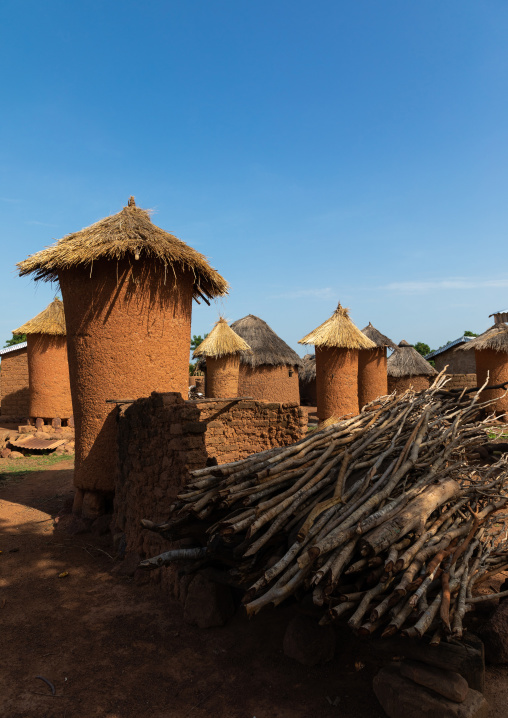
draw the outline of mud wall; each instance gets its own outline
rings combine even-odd
[[[206,392],[206,396],[210,398],[229,398],[238,396],[239,377],[240,359],[239,355],[230,355],[218,358],[207,357]]]
[[[469,389],[477,386],[477,377],[475,373],[469,374],[447,374],[446,376],[449,381],[445,386],[445,390],[454,389],[461,389],[465,388]]]
[[[358,350],[352,350],[322,347],[316,347],[316,375],[317,397],[317,411],[319,420],[323,421],[331,417],[340,417],[359,414],[358,395]]]
[[[68,419],[72,414],[72,408],[66,340],[66,336],[52,336],[44,334],[29,334],[27,339],[30,397],[30,418],[55,418]]]
[[[385,396],[388,392],[387,363],[387,352],[385,347],[373,349],[359,350],[358,369],[358,390],[359,408],[361,409],[367,404],[381,396]]]
[[[434,377],[423,376],[401,377],[392,377],[388,376],[388,392],[391,393],[395,391],[400,394],[411,388],[416,391],[421,391],[430,387],[430,381]]]
[[[1,399],[0,407],[2,416],[6,416],[20,418],[28,418],[29,414],[29,401],[30,397],[27,352],[26,346],[25,348],[2,355],[1,360],[1,381],[0,385]]]
[[[286,403],[291,402],[300,403],[298,372],[298,367],[264,365],[253,367],[241,363],[240,367],[238,392],[239,396],[249,396],[256,400],[262,401]]]
[[[472,350],[464,351],[454,347],[434,357],[435,366],[436,370],[440,372],[448,365],[447,374],[474,374],[476,370],[475,352]]]
[[[489,376],[489,385],[495,385],[508,381],[508,354],[504,352],[499,352],[489,349],[484,350],[475,351],[478,385],[479,386],[483,385],[487,379],[487,373]],[[506,392],[502,389],[482,391],[481,401],[488,401],[498,398],[497,402],[486,410],[495,411],[499,413],[508,411],[508,395],[503,396]]]

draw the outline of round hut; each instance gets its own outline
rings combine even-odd
[[[358,388],[359,408],[361,409],[367,404],[388,393],[387,360],[387,348],[396,349],[396,345],[387,337],[380,332],[369,322],[368,326],[362,329],[362,333],[375,343],[375,348],[371,349],[363,349],[359,351],[358,372]]]
[[[302,360],[302,366],[299,372],[299,383],[301,404],[314,407],[317,406],[316,379],[316,363],[315,354],[305,354]]]
[[[429,388],[431,378],[437,375],[436,370],[418,353],[415,348],[403,339],[387,361],[388,387],[390,393],[396,391],[401,394],[410,388],[419,391]]]
[[[205,257],[171,234],[152,223],[148,212],[136,206],[134,198],[118,213],[64,238],[18,264],[21,275],[33,274],[36,280],[59,280],[65,308],[69,365],[76,438],[75,484],[77,488],[74,510],[90,516],[102,513],[114,490],[116,467],[116,425],[114,403],[146,396],[153,392],[179,392],[187,399],[192,299],[206,299],[227,294],[228,284],[209,264]]]
[[[356,327],[349,317],[349,310],[339,304],[332,316],[312,332],[298,342],[302,344],[314,344],[316,349],[315,356],[316,368],[317,411],[320,422],[332,417],[338,418],[348,415],[356,415],[359,411],[358,388],[358,359],[360,350],[375,348],[375,344]]]
[[[263,320],[253,315],[249,315],[232,323],[230,328],[243,339],[250,346],[252,353],[242,351],[240,355],[240,367],[238,392],[240,396],[248,396],[261,401],[284,403],[299,403],[300,399],[299,393],[298,372],[301,365],[301,359]]]
[[[29,382],[29,416],[32,421],[38,418],[48,421],[58,419],[66,421],[72,416],[72,406],[66,338],[66,327],[63,302],[56,297],[45,310],[13,332],[13,334],[27,334],[27,351]]]
[[[209,398],[230,398],[238,396],[240,361],[240,352],[252,353],[248,344],[230,328],[225,319],[220,318],[208,335],[193,353],[193,357],[206,357],[206,365],[207,371],[205,389],[205,395]]]
[[[471,341],[458,348],[458,351],[474,350],[476,364],[477,386],[481,387],[488,380],[489,385],[496,385],[508,382],[508,324],[499,322]],[[487,401],[497,399],[496,403],[492,406],[492,410],[502,414],[508,411],[508,395],[504,397],[505,389],[485,389],[481,395],[481,401]]]

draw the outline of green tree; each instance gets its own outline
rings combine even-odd
[[[475,337],[479,336],[478,334],[468,330],[464,331],[464,336],[471,337]]]
[[[429,345],[423,342],[418,342],[414,344],[414,347],[418,353],[419,353],[423,356],[425,356],[431,352],[432,351]]]
[[[208,335],[208,333],[203,336],[199,335],[193,335],[191,340],[190,349],[192,353],[204,340]]]
[[[13,337],[6,342],[3,348],[13,346],[20,343],[26,342],[26,334],[13,334]]]

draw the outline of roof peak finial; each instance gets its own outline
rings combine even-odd
[[[130,196],[128,202],[128,206],[131,207],[136,207],[136,204],[134,196]]]

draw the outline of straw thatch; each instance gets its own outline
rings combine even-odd
[[[250,347],[253,353],[241,352],[241,363],[253,367],[264,365],[279,366],[284,365],[301,367],[302,362],[299,356],[261,319],[253,315],[249,315],[232,323],[231,327]]]
[[[92,272],[94,262],[100,259],[117,260],[129,257],[136,260],[143,258],[158,261],[174,273],[176,269],[193,272],[194,278],[194,297],[204,294],[209,297],[221,296],[227,293],[228,284],[220,274],[210,266],[205,256],[196,251],[174,236],[152,223],[148,212],[136,206],[131,196],[128,206],[124,207],[119,213],[103,219],[88,227],[64,237],[51,246],[29,257],[17,265],[21,275],[34,274],[36,280],[52,281],[58,279],[58,272],[82,265],[88,266]]]
[[[481,334],[464,345],[457,348],[457,351],[462,351],[474,349],[479,351],[489,349],[498,352],[508,353],[508,325],[503,323],[494,324],[494,325]]]
[[[248,354],[252,354],[252,350],[244,340],[230,328],[225,319],[221,317],[208,335],[193,353],[193,357],[207,357],[218,358],[239,353],[243,351]]]
[[[13,331],[13,334],[40,334],[66,336],[66,328],[63,302],[56,297],[45,309],[33,318],[17,329]]]
[[[342,307],[339,302],[337,309],[331,317],[298,342],[301,344],[312,344],[318,347],[333,347],[347,349],[371,349],[376,348],[376,344],[362,333],[353,323],[350,318],[348,309]]]
[[[388,376],[398,378],[402,377],[421,376],[432,376],[437,375],[437,371],[416,351],[413,346],[402,340],[387,361],[387,372]]]
[[[306,384],[316,379],[316,361],[315,354],[306,354],[302,360],[302,367],[299,371],[299,379],[301,383]]]
[[[368,326],[362,329],[362,333],[364,334],[379,348],[387,347],[395,350],[396,346],[388,337],[384,335],[380,332],[369,322]]]

